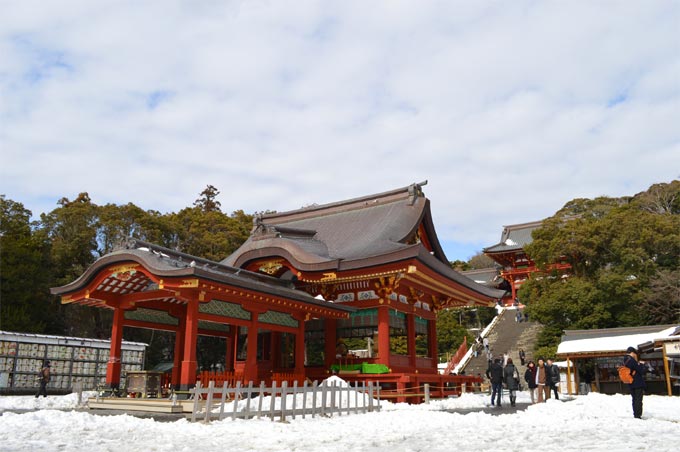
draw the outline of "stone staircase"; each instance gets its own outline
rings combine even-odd
[[[543,326],[535,322],[515,322],[516,309],[512,308],[506,308],[501,313],[494,328],[488,334],[490,348],[494,358],[502,358],[503,353],[507,353],[522,374],[525,367],[521,366],[521,362],[519,358],[519,350],[524,349],[526,356],[526,361],[534,359],[533,352],[537,336]],[[486,353],[482,347],[477,357],[472,357],[464,367],[465,374],[470,375],[485,374],[488,364]]]

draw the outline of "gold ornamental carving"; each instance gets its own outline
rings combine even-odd
[[[265,273],[269,275],[275,275],[283,266],[280,260],[276,260],[272,261],[268,261],[262,264],[258,269],[261,272]]]
[[[337,286],[335,285],[320,285],[318,288],[320,294],[324,299],[325,300],[329,301],[331,300],[335,300],[337,295]]]
[[[197,288],[199,285],[199,280],[197,279],[182,279],[181,282],[178,287],[181,288]]]
[[[323,273],[323,277],[318,281],[327,281],[336,280],[337,278],[337,274],[334,272],[326,272],[328,273]]]
[[[410,305],[415,305],[416,302],[420,301],[420,299],[424,296],[424,292],[420,290],[410,287],[409,290],[409,295],[407,298],[407,300]]]
[[[444,308],[448,307],[452,300],[452,297],[444,297],[440,298],[433,296],[431,298],[432,301],[433,311],[437,312],[438,311]]]
[[[110,270],[112,274],[119,273],[134,272],[139,266],[139,264],[123,264],[125,265],[121,265],[114,267],[113,266]]]
[[[111,273],[111,277],[117,280],[122,281],[129,281],[136,274],[139,264],[125,264],[114,267],[110,269]]]
[[[380,303],[385,302],[388,304],[390,304],[389,296],[394,292],[395,292],[399,285],[399,283],[403,276],[404,275],[400,273],[399,275],[395,275],[388,277],[380,277],[374,284],[376,294],[380,300]]]

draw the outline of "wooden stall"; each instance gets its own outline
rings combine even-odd
[[[662,325],[637,327],[584,330],[565,330],[557,351],[557,358],[566,360],[568,373],[574,375],[575,384],[567,389],[570,394],[584,392],[583,383],[589,387],[585,389],[608,394],[629,392],[628,386],[619,380],[617,369],[622,363],[627,347],[641,347],[641,359],[648,363],[650,371],[645,377],[648,394],[672,394],[669,389],[670,375],[667,359],[661,347],[651,346],[644,347],[643,344],[659,344],[665,340],[671,343],[680,339],[680,325]]]

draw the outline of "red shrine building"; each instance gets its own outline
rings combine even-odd
[[[504,304],[511,305],[517,300],[517,293],[522,284],[532,275],[540,272],[534,261],[526,254],[524,247],[533,241],[532,232],[543,224],[540,220],[534,222],[504,226],[500,242],[483,250],[484,254],[499,264],[500,269],[495,276],[500,276],[501,282],[496,278],[492,284],[492,279],[486,275],[487,283],[503,288],[509,289],[506,296],[503,300]],[[572,267],[567,263],[558,262],[548,266],[547,271],[557,271],[565,275]],[[472,272],[465,272],[467,276],[474,277]]]
[[[451,307],[494,305],[505,292],[481,285],[451,269],[434,230],[429,202],[422,190],[423,183],[369,196],[286,212],[256,216],[250,237],[237,251],[219,263],[132,239],[123,247],[99,259],[74,282],[51,290],[64,304],[75,303],[113,311],[110,357],[105,380],[115,387],[121,379],[120,352],[124,328],[151,328],[175,333],[173,385],[184,389],[196,383],[198,335],[224,337],[226,370],[241,374],[244,381],[270,381],[272,373],[287,372],[311,379],[325,378],[332,369],[366,377],[379,372],[381,381],[391,381],[402,387],[432,378],[456,378],[438,376],[436,312]]]

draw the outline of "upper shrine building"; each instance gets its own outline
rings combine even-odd
[[[437,348],[436,313],[449,307],[494,305],[506,292],[479,284],[451,269],[435,232],[429,202],[422,190],[423,183],[369,196],[256,217],[251,235],[239,249],[219,263],[130,239],[125,247],[100,258],[73,283],[51,290],[66,303],[78,303],[114,311],[114,317],[107,383],[114,385],[120,380],[120,347],[124,327],[138,327],[172,331],[176,335],[172,383],[185,388],[196,382],[196,341],[198,334],[222,337],[226,340],[225,369],[242,373],[245,381],[267,380],[273,372],[292,372],[313,379],[325,376],[331,367],[340,365],[362,372],[388,372],[380,381],[392,380],[404,386],[437,375]],[[353,353],[351,349],[362,348],[361,353]]]
[[[532,243],[532,232],[542,226],[542,221],[533,222],[504,226],[501,236],[500,242],[484,249],[483,253],[498,263],[498,268],[476,270],[465,272],[466,275],[488,286],[509,289],[503,303],[507,305],[513,304],[517,299],[517,293],[522,284],[535,274],[555,271],[565,275],[571,268],[569,264],[564,262],[558,262],[548,265],[546,269],[541,271],[533,260],[525,251],[525,246]]]

